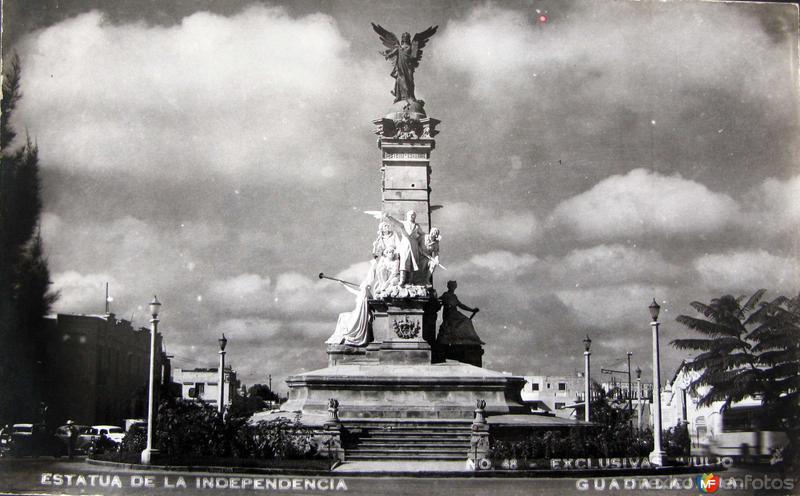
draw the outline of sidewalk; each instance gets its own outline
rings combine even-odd
[[[388,474],[403,474],[414,475],[438,473],[460,473],[467,472],[466,467],[466,460],[462,461],[439,461],[433,460],[431,461],[352,461],[344,462],[333,469],[333,472],[341,475],[358,473],[361,474],[369,473]]]

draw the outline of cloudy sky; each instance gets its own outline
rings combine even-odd
[[[390,108],[392,80],[370,20],[399,33],[440,25],[417,72],[417,92],[431,116],[442,120],[432,163],[432,201],[445,207],[432,215],[443,234],[439,292],[447,278],[458,279],[461,301],[482,308],[474,323],[486,346],[485,367],[522,374],[569,374],[582,367],[582,338],[590,333],[596,366],[621,368],[627,350],[649,372],[648,305],[654,296],[663,306],[662,342],[690,334],[673,319],[691,311],[689,302],[768,288],[770,297],[799,292],[798,235],[800,183],[798,105],[798,10],[793,5],[701,2],[553,1],[299,1],[285,4],[242,0],[154,1],[10,0],[4,2],[4,56],[16,51],[22,60],[24,94],[13,122],[38,142],[43,170],[45,208],[42,227],[60,312],[101,313],[105,282],[110,282],[114,312],[145,326],[147,303],[156,292],[163,303],[162,329],[177,367],[212,366],[216,359],[216,339],[223,330],[229,339],[229,360],[249,385],[272,375],[280,390],[284,376],[325,366],[324,340],[333,332],[338,313],[352,309],[350,294],[315,277],[321,271],[356,281],[365,273],[376,221],[360,212],[380,208],[380,164],[371,122]],[[682,357],[666,345],[663,375],[669,376]]]

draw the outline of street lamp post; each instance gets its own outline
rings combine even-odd
[[[224,409],[224,378],[225,356],[225,349],[227,341],[223,332],[221,339],[218,339],[220,349],[219,353],[220,359],[219,369],[218,404],[218,412],[222,413]]]
[[[636,370],[637,390],[637,402],[638,406],[637,413],[637,427],[640,431],[642,427],[642,396],[641,373],[641,368],[637,366]]]
[[[650,454],[649,458],[651,463],[659,466],[663,466],[664,462],[665,453],[662,449],[661,443],[662,437],[662,425],[660,395],[660,366],[659,343],[658,332],[659,334],[659,325],[658,318],[660,307],[655,300],[648,306],[652,319],[651,323],[653,347],[653,389],[652,410],[654,422],[653,424],[654,450]]]
[[[587,333],[586,337],[583,341],[585,349],[584,353],[585,371],[585,421],[588,422],[590,421],[590,359],[590,352],[591,340]]]
[[[153,456],[158,450],[153,447],[154,432],[153,428],[155,409],[155,389],[154,385],[155,379],[156,334],[159,321],[158,316],[161,304],[158,300],[156,295],[153,300],[149,305],[151,314],[150,357],[148,395],[147,440],[145,449],[141,454],[141,464],[150,464]]]
[[[631,360],[632,352],[627,352],[627,363],[628,385],[627,395],[628,401],[628,405],[629,411],[632,411],[632,386],[631,377],[632,379],[631,372]]]

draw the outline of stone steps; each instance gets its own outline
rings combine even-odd
[[[407,460],[414,460],[459,461],[466,461],[466,454],[449,455],[441,454],[436,454],[430,455],[426,453],[419,453],[413,456],[397,455],[391,455],[377,456],[373,454],[363,455],[357,453],[349,454],[348,452],[347,460],[381,461],[398,460],[396,461]]]
[[[470,423],[461,421],[405,420],[399,421],[361,421],[345,422],[347,433],[345,444],[345,459],[356,460],[466,460],[470,445]]]
[[[431,436],[421,437],[387,436],[379,436],[364,437],[360,438],[361,443],[367,443],[371,444],[378,443],[402,443],[411,444],[442,443],[446,443],[447,442],[459,444],[469,443],[469,436],[445,436],[435,437]]]

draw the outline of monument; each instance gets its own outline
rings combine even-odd
[[[394,103],[386,115],[374,121],[381,157],[381,210],[368,211],[377,221],[370,268],[360,282],[349,282],[318,275],[342,283],[355,297],[354,310],[340,314],[332,335],[327,340],[328,367],[287,377],[290,398],[281,408],[286,413],[299,412],[304,423],[322,425],[340,434],[347,458],[408,458],[467,459],[469,449],[487,451],[489,425],[521,425],[562,426],[563,419],[535,418],[520,399],[524,378],[482,368],[483,343],[474,329],[472,317],[480,310],[461,303],[455,293],[456,281],[447,282],[448,290],[439,298],[432,281],[439,262],[439,243],[442,231],[431,224],[431,155],[434,150],[439,121],[426,115],[425,103],[415,97],[414,73],[422,58],[422,49],[436,32],[436,25],[412,37],[406,32],[400,38],[378,25],[372,26],[387,49],[382,54],[392,65]],[[442,309],[442,322],[437,334],[438,311]],[[471,312],[469,318],[458,310]]]

